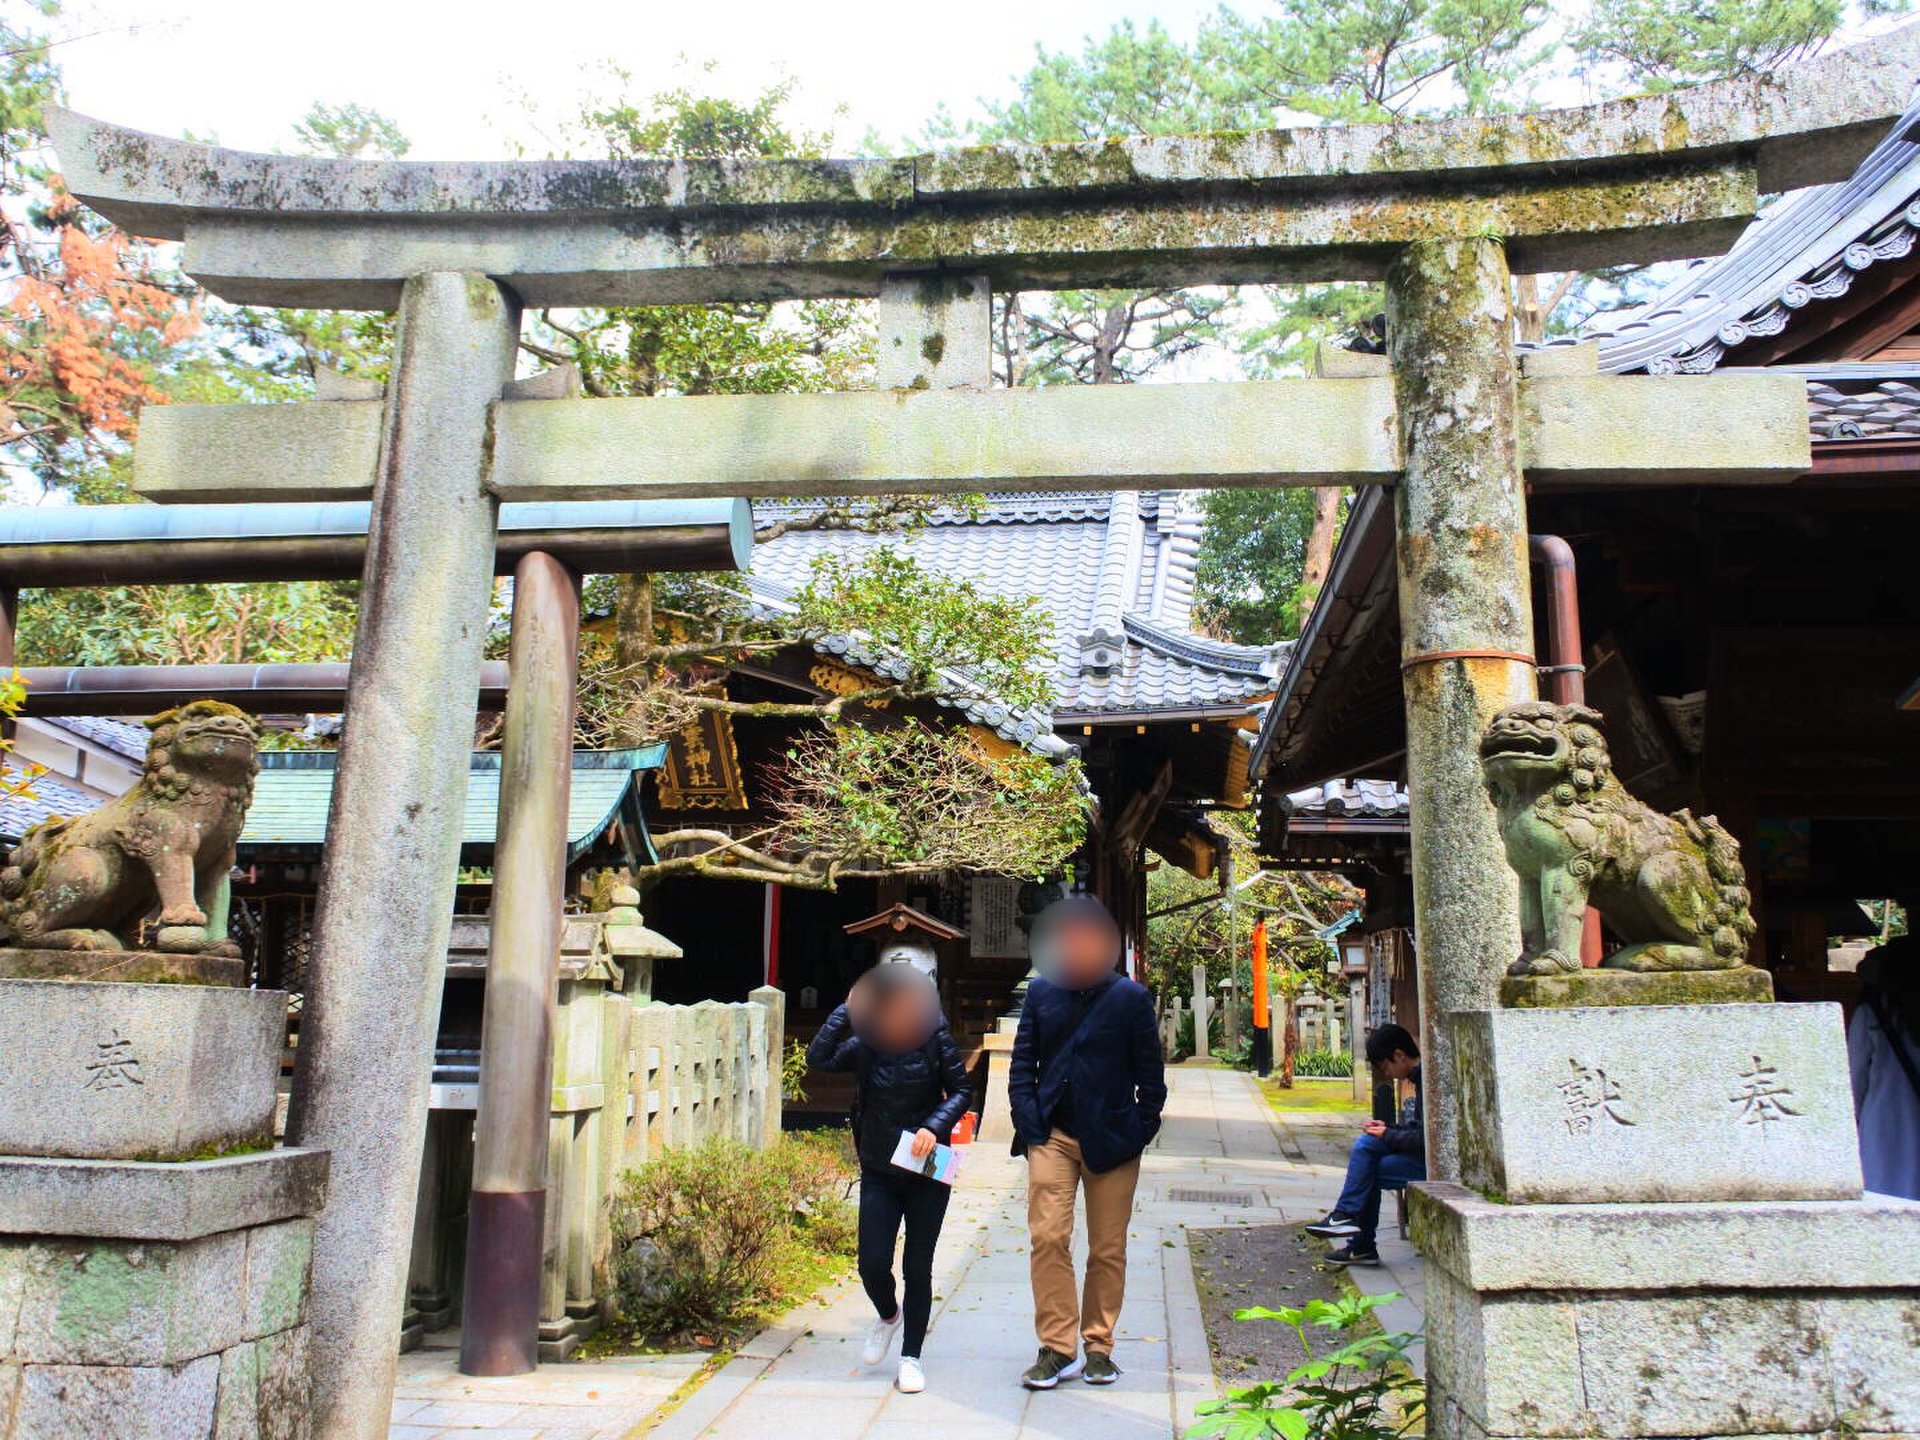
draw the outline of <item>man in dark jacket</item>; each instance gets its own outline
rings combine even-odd
[[[1100,903],[1082,895],[1058,902],[1036,918],[1031,944],[1040,975],[1031,982],[1014,1042],[1009,1087],[1016,1152],[1029,1163],[1030,1271],[1040,1355],[1021,1380],[1030,1389],[1049,1389],[1078,1375],[1091,1384],[1111,1384],[1120,1374],[1111,1356],[1125,1285],[1127,1235],[1142,1152],[1158,1131],[1167,1094],[1160,1043],[1151,998],[1143,987],[1116,972],[1122,949],[1118,928]],[[1085,1192],[1088,1257],[1083,1293],[1077,1288],[1071,1255],[1076,1192]]]
[[[1380,1264],[1376,1239],[1382,1191],[1426,1179],[1420,1057],[1417,1043],[1403,1027],[1388,1023],[1369,1033],[1365,1047],[1366,1058],[1390,1081],[1410,1080],[1413,1092],[1402,1108],[1398,1123],[1369,1120],[1352,1146],[1345,1187],[1324,1221],[1306,1226],[1307,1232],[1326,1238],[1348,1238],[1348,1245],[1326,1257],[1335,1264],[1374,1266]]]

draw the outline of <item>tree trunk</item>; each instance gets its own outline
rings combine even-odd
[[[1290,994],[1285,997],[1283,1009],[1282,1048],[1279,1085],[1283,1088],[1290,1088],[1294,1085],[1298,1050],[1298,1029],[1295,997]]]
[[[1314,516],[1305,547],[1301,580],[1299,613],[1302,623],[1316,601],[1330,570],[1332,556],[1340,531],[1342,519],[1342,491],[1339,486],[1316,487],[1314,494]]]
[[[653,576],[647,572],[625,576],[620,579],[615,615],[615,654],[621,666],[639,666],[651,656],[655,641],[653,630]]]

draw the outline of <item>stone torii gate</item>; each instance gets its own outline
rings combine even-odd
[[[962,151],[892,160],[374,163],[246,154],[165,140],[61,112],[50,123],[71,191],[130,232],[184,241],[187,272],[235,303],[399,309],[398,351],[385,395],[282,405],[167,407],[144,417],[135,483],[156,501],[372,497],[373,517],[351,695],[355,717],[340,758],[290,1139],[333,1151],[335,1185],[316,1240],[313,1339],[316,1434],[364,1438],[385,1434],[466,756],[499,501],[550,498],[1257,485],[1396,484],[1417,919],[1433,1057],[1432,1168],[1439,1179],[1459,1174],[1456,1121],[1440,1017],[1494,1004],[1501,967],[1518,951],[1516,896],[1479,778],[1476,743],[1492,711],[1535,692],[1523,487],[1767,482],[1798,476],[1809,464],[1800,382],[1771,376],[1603,377],[1579,350],[1515,359],[1509,273],[1700,256],[1726,247],[1766,192],[1840,179],[1902,109],[1920,64],[1920,29],[1788,71],[1553,115]],[[994,290],[1385,279],[1391,372],[1272,383],[990,391],[987,310]],[[521,307],[879,296],[885,391],[859,394],[582,400],[512,377]]]

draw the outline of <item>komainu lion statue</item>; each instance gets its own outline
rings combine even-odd
[[[230,870],[258,768],[256,724],[245,712],[219,701],[197,700],[147,720],[151,733],[143,776],[130,791],[77,818],[52,817],[31,828],[0,871],[0,941],[21,947],[77,950],[138,949],[138,926],[157,911],[155,949],[237,955],[230,941],[209,939],[204,928],[223,879]]]
[[[1494,718],[1481,743],[1482,774],[1497,810],[1508,861],[1520,877],[1523,953],[1508,972],[1517,976],[1578,972],[1585,910],[1591,904],[1626,945],[1603,962],[1608,967],[1642,972],[1729,969],[1743,966],[1755,927],[1737,843],[1713,817],[1661,813],[1627,793],[1612,772],[1600,713],[1584,706],[1532,702],[1509,707]]]

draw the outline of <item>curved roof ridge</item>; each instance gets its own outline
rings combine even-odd
[[[1138,613],[1128,613],[1122,621],[1125,634],[1148,648],[1189,664],[1231,675],[1274,679],[1293,643],[1284,641],[1267,646],[1248,646],[1220,640],[1165,625]]]
[[[1750,338],[1780,333],[1794,313],[1819,300],[1836,298],[1850,290],[1854,276],[1881,261],[1908,255],[1920,230],[1920,101],[1915,102],[1846,181],[1793,192],[1767,209],[1723,256],[1691,265],[1680,278],[1642,306],[1601,316],[1584,328],[1580,338],[1600,341],[1600,368],[1606,372],[1697,373],[1714,369],[1728,351]]]
[[[1141,565],[1145,528],[1140,493],[1128,491],[1115,492],[1100,555],[1091,608],[1076,639],[1081,647],[1083,668],[1100,672],[1111,668],[1118,660],[1116,651],[1124,637],[1124,618],[1135,595]]]

